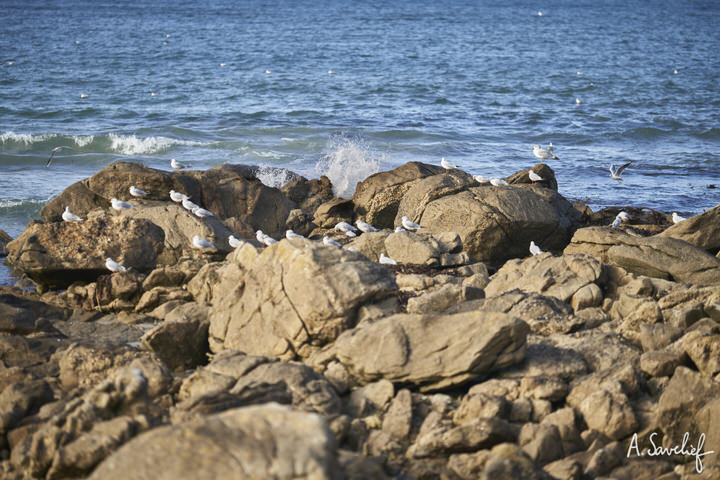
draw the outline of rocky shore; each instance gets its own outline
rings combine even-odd
[[[0,479],[207,479],[230,478],[285,479],[703,479],[720,477],[720,206],[671,226],[670,215],[648,209],[625,209],[631,218],[610,227],[620,208],[593,211],[558,194],[554,171],[544,163],[532,168],[545,180],[531,183],[526,169],[507,178],[508,186],[483,185],[465,172],[412,162],[360,182],[352,199],[335,198],[328,178],[309,180],[291,173],[292,181],[279,189],[262,185],[253,166],[225,165],[205,171],[165,172],[130,163],[115,163],[64,190],[14,241],[0,231],[0,253],[34,288],[0,287]],[[170,199],[169,190],[181,192],[214,216],[198,217]],[[378,229],[351,237],[334,226],[361,220]],[[404,216],[423,227],[417,231],[396,230]],[[109,207],[114,197],[135,206],[119,212]],[[105,258],[113,258],[127,270],[110,273]],[[62,221],[65,206],[83,221]],[[141,199],[130,196],[130,185],[149,193]],[[261,245],[258,229],[279,242]],[[208,240],[213,247],[195,248],[194,236]],[[284,238],[287,229],[308,238]],[[531,240],[544,252],[530,255]],[[382,253],[397,264],[380,264]],[[342,246],[324,245],[323,236]]]

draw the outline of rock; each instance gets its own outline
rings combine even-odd
[[[286,228],[291,229],[296,233],[305,236],[310,234],[317,225],[313,222],[314,217],[306,211],[299,209],[294,209],[290,211],[286,220]]]
[[[352,200],[355,206],[355,213],[377,228],[394,228],[397,210],[401,200],[408,190],[417,180],[444,172],[442,167],[415,162],[409,162],[390,171],[376,173],[357,184]]]
[[[506,180],[509,184],[514,185],[533,184],[529,177],[529,171],[531,170],[544,179],[534,184],[536,185],[556,191],[558,191],[558,186],[553,169],[546,164],[542,163],[540,164],[536,164],[533,168],[517,172],[506,178]]]
[[[236,281],[237,288],[235,292],[241,292],[244,285],[244,271],[235,264],[228,264],[217,262],[211,262],[202,267],[198,273],[187,283],[187,291],[194,297],[197,302],[213,304],[213,293],[216,285],[220,284],[221,274],[224,278],[233,276]],[[254,247],[248,246],[254,250]]]
[[[503,377],[510,378],[522,378],[528,376],[539,376],[556,377],[565,381],[569,381],[587,373],[588,367],[582,355],[574,349],[560,347],[553,345],[551,341],[544,337],[528,336],[524,363],[500,372]]]
[[[648,352],[663,349],[682,336],[683,332],[680,328],[660,323],[658,324],[648,324],[640,325],[639,332],[639,336],[641,343],[644,352]]]
[[[179,301],[186,302],[194,300],[192,294],[186,290],[180,287],[162,287],[158,286],[148,291],[144,292],[142,296],[137,302],[134,308],[135,312],[147,312],[155,309],[160,305],[179,300]]]
[[[636,274],[699,285],[714,285],[720,283],[720,260],[695,246],[681,240],[665,237],[635,237],[604,227],[586,227],[576,231],[564,253],[586,253],[594,256],[604,262],[616,265]]]
[[[709,377],[713,377],[720,372],[720,336],[717,331],[711,333],[695,330],[689,332],[676,342],[674,347],[680,347],[673,349],[679,360],[683,358],[682,353],[685,353],[696,366],[699,372]],[[717,329],[717,325],[713,322],[713,329]]]
[[[456,454],[450,455],[447,466],[448,469],[463,480],[473,480],[479,478],[480,475],[490,455],[490,450],[481,450],[476,452],[467,454]]]
[[[102,215],[82,222],[41,223],[33,221],[21,235],[7,246],[10,253],[8,260],[16,268],[20,270],[42,287],[56,289],[66,287],[75,281],[91,281],[108,272],[105,266],[105,258],[110,257],[127,267],[132,267],[140,271],[148,271],[154,268],[163,249],[164,235],[163,230],[147,220],[133,219],[123,216]]]
[[[412,401],[411,392],[406,389],[400,390],[392,401],[383,419],[382,427],[382,431],[388,434],[393,440],[401,441],[408,438],[412,425]]]
[[[359,254],[305,240],[292,242],[283,240],[263,250],[262,254],[247,260],[242,295],[214,294],[216,300],[210,311],[210,345],[212,351],[217,352],[223,349],[238,349],[251,354],[274,356],[285,359],[307,356],[314,349],[332,341],[344,330],[355,325],[358,306],[381,300],[391,295],[396,288],[391,272],[381,265],[371,262]],[[230,262],[244,254],[242,250],[231,256]],[[233,280],[227,287],[235,290],[237,284]]]
[[[1,229],[0,230],[0,257],[5,257],[8,253],[6,249],[6,244],[13,240],[12,239],[6,232]]]
[[[445,174],[426,178],[415,183],[404,196],[397,213],[396,223],[403,214],[431,231],[451,231],[459,234],[466,252],[477,260],[498,265],[511,258],[528,256],[530,240],[535,240],[545,250],[560,250],[567,245],[572,230],[579,221],[579,212],[566,200],[552,190],[509,186],[500,188],[488,186],[473,187],[474,180],[460,176]]]
[[[445,253],[438,242],[432,236],[422,235],[412,232],[400,232],[393,233],[386,237],[384,242],[385,252],[389,257],[403,264],[411,264],[435,266],[440,264],[439,259],[442,253]]]
[[[130,470],[134,476],[146,478],[192,478],[196,479],[239,478],[293,479],[298,478],[332,479],[338,474],[337,455],[334,438],[325,421],[316,414],[294,411],[287,407],[273,404],[235,409],[182,424],[159,427],[130,441],[100,464],[88,479],[126,479]]]
[[[492,312],[474,312],[451,315],[427,315],[401,314],[381,319],[371,324],[361,325],[340,335],[334,343],[311,359],[311,363],[324,370],[334,362],[339,362],[359,384],[375,381],[383,377],[391,382],[415,385],[420,391],[431,391],[459,385],[491,371],[518,363],[523,359],[528,328],[524,322],[504,314]]]
[[[541,423],[547,425],[554,425],[558,431],[563,452],[563,458],[585,448],[585,444],[580,434],[578,427],[578,419],[575,410],[570,407],[564,407],[549,414],[543,419]]]
[[[518,438],[518,443],[523,449],[534,461],[540,465],[544,465],[558,459],[563,457],[563,451],[560,434],[558,429],[555,425],[549,424],[544,424],[526,423],[521,429]]]
[[[554,479],[565,480],[582,480],[583,471],[582,464],[574,459],[566,458],[555,461],[548,464],[543,467],[544,471],[550,474]]]
[[[216,355],[211,363],[192,374],[182,383],[178,398],[184,402],[203,397],[213,399],[219,392],[227,392],[233,395],[238,395],[250,387],[262,383],[278,386],[287,393],[290,400],[295,407],[309,412],[316,412],[325,415],[331,415],[340,413],[340,400],[328,381],[305,365],[297,363],[280,362],[270,358],[258,356],[250,356],[240,352],[227,350]]]
[[[36,332],[50,332],[57,331],[51,322],[67,320],[72,312],[61,308],[49,305],[43,302],[10,293],[0,293],[0,330],[1,334],[26,335]]]
[[[164,321],[143,335],[141,340],[143,347],[157,354],[171,370],[184,370],[194,368],[199,365],[206,363],[209,350],[207,342],[209,322],[207,318],[209,307],[192,302],[177,307],[170,312]]]
[[[709,253],[714,254],[720,250],[720,204],[700,214],[690,217],[683,221],[671,226],[657,236],[660,237],[667,237],[682,240],[706,251]]]
[[[485,290],[486,296],[491,297],[510,290],[518,289],[524,292],[533,292],[548,296],[556,297],[563,302],[576,303],[585,307],[600,305],[602,298],[599,285],[602,273],[602,264],[593,257],[586,255],[565,255],[557,257],[546,255],[539,255],[523,259],[512,260],[505,263],[491,279]],[[587,297],[584,288],[589,288],[599,293],[591,295],[594,301],[589,303],[579,300]]]
[[[408,299],[407,308],[407,313],[421,313],[442,312],[454,305],[460,304],[468,300],[475,300],[484,296],[483,290],[475,287],[460,286],[448,284],[437,289],[419,296]]]
[[[338,223],[342,221],[352,223],[353,215],[353,205],[352,201],[340,198],[334,198],[319,205],[314,214],[314,223],[323,228],[333,228]]]
[[[486,461],[485,466],[480,477],[481,480],[491,480],[505,478],[521,478],[525,480],[553,480],[553,478],[537,466],[527,454],[519,447],[512,444],[504,443],[493,447]]]
[[[640,367],[647,375],[654,377],[671,377],[677,367],[682,364],[683,359],[683,355],[679,353],[670,351],[650,351],[643,354],[640,358]]]
[[[375,413],[383,412],[393,399],[394,395],[394,387],[392,383],[386,380],[380,380],[380,381],[372,383],[356,389],[351,392],[348,404],[348,408],[351,414],[356,417],[360,417]]]
[[[601,389],[596,391],[588,396],[578,404],[573,405],[581,412],[588,427],[602,432],[612,438],[618,440],[624,438],[637,430],[638,423],[629,400],[624,393]]]
[[[613,469],[609,474],[613,478],[619,480],[651,480],[660,479],[664,480],[679,479],[673,472],[673,467],[671,463],[667,461],[652,459],[634,458],[625,465]],[[670,477],[663,476],[670,473]]]
[[[314,212],[323,203],[333,199],[333,194],[332,185],[328,177],[323,175],[318,179],[308,180],[302,177],[284,185],[279,189],[287,198],[299,206],[299,208],[307,212]],[[303,233],[295,229],[296,233]]]
[[[339,450],[339,459],[340,465],[345,474],[345,479],[350,480],[364,480],[368,479],[379,480],[390,480],[390,477],[383,471],[381,463],[376,459],[371,458],[352,452],[345,450]]]
[[[418,437],[415,442],[408,450],[407,455],[416,458],[420,458],[442,454],[470,452],[491,447],[503,442],[513,442],[517,436],[517,431],[510,423],[504,420],[493,418],[481,418],[469,423],[446,430],[442,429],[433,430],[424,435]]]
[[[510,411],[510,405],[506,399],[502,396],[485,394],[486,393],[469,393],[464,396],[459,407],[455,412],[453,418],[453,422],[458,425],[470,423],[479,418],[499,418],[508,419]]]
[[[27,380],[6,385],[0,393],[0,436],[3,440],[0,440],[0,446],[4,443],[4,437],[9,431],[17,426],[23,418],[36,412],[43,405],[53,400],[53,391],[49,384],[44,380]]]

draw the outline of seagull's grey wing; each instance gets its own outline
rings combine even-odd
[[[50,155],[46,163],[46,167],[48,167],[52,161],[53,157],[55,153],[55,150],[53,150]]]
[[[616,175],[620,175],[623,171],[626,168],[631,165],[632,162],[627,162],[618,168],[616,172]]]

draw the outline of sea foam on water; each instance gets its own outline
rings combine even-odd
[[[380,166],[385,160],[385,156],[374,150],[360,139],[347,137],[343,135],[336,135],[331,138],[328,147],[329,152],[318,161],[315,168],[318,173],[329,178],[333,186],[333,192],[336,197],[350,198],[354,193],[357,183],[371,175],[380,171]]]

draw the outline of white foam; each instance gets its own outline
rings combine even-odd
[[[380,171],[380,167],[385,158],[361,140],[348,138],[344,136],[336,136],[331,139],[328,148],[329,152],[318,161],[315,167],[317,172],[321,175],[326,175],[332,182],[334,195],[344,198],[350,198],[354,193],[357,183],[371,175]]]
[[[138,137],[134,135],[127,136],[110,133],[108,137],[111,142],[111,149],[125,155],[140,155],[157,153],[168,149],[177,145],[198,145],[198,142],[177,140],[165,137]]]
[[[265,185],[269,187],[279,188],[291,181],[294,177],[290,175],[287,169],[268,166],[263,165],[258,167],[256,174],[256,177]]]
[[[94,141],[94,136],[90,135],[80,135],[78,136],[74,136],[73,139],[76,145],[81,148],[90,144]]]
[[[0,142],[4,143],[13,142],[22,143],[28,145],[38,142],[46,141],[58,135],[52,134],[28,134],[16,133],[12,131],[8,131],[0,134]]]

